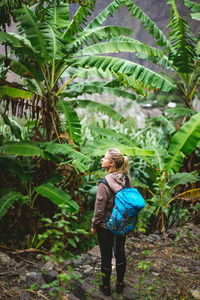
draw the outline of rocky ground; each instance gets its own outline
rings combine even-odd
[[[200,299],[200,225],[189,224],[181,230],[177,228],[168,230],[165,236],[157,232],[148,236],[137,233],[129,236],[126,243],[127,265],[127,270],[125,280],[126,285],[123,296],[116,294],[115,289],[116,275],[114,259],[113,264],[112,281],[111,285],[112,289],[112,296],[106,297],[99,291],[98,286],[100,279],[100,257],[98,245],[85,254],[73,261],[67,261],[57,266],[51,261],[47,262],[44,258],[44,253],[32,249],[26,250],[18,250],[8,249],[1,245],[0,252],[0,299],[21,299],[25,300],[40,299],[58,299],[55,295],[56,290],[52,283],[56,278],[58,273],[62,274],[66,280],[69,280],[68,284],[65,288],[65,294],[59,299],[74,299],[78,300],[103,299],[185,299]],[[71,276],[82,276],[81,280],[70,280]],[[47,284],[51,284],[47,289],[41,287]],[[69,265],[72,265],[75,273],[70,269]]]

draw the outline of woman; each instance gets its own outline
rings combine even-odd
[[[118,149],[114,148],[107,151],[104,158],[102,160],[102,167],[108,170],[108,174],[105,177],[109,185],[109,188],[102,182],[99,183],[97,193],[95,205],[94,214],[92,221],[92,225],[91,232],[98,235],[98,240],[101,253],[101,271],[103,275],[102,278],[102,285],[99,286],[104,295],[109,296],[111,295],[110,283],[110,279],[112,268],[111,264],[113,251],[114,235],[108,228],[106,224],[106,219],[109,219],[110,215],[111,215],[114,204],[115,195],[117,192],[125,187],[126,177],[129,172],[129,162],[127,157],[123,156],[122,152]],[[124,249],[126,236],[115,235],[116,239],[116,248],[115,252],[116,264],[117,277],[116,288],[117,293],[122,293],[125,286],[123,279],[125,274],[126,266],[126,262],[125,251]],[[130,177],[128,177],[129,183],[129,187],[132,187]]]

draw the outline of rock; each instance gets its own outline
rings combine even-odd
[[[176,237],[176,231],[175,233],[174,229],[171,228],[166,231],[168,237],[172,239],[175,239]]]
[[[30,293],[26,291],[22,291],[20,295],[20,299],[23,300],[30,300],[31,299],[30,294]]]
[[[54,267],[54,264],[50,261],[48,262],[41,268],[42,270],[41,271],[45,270],[47,272],[51,271]]]
[[[77,259],[73,261],[74,268],[75,267],[83,265],[82,264],[82,259]]]
[[[0,252],[0,262],[3,263],[10,263],[11,262],[11,258],[9,256],[2,252]]]
[[[48,282],[48,284],[57,279],[57,272],[54,270],[49,271],[48,273],[44,273],[43,272],[42,277],[47,284]]]

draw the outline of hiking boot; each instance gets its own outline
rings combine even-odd
[[[122,294],[123,292],[124,287],[125,289],[125,283],[123,282],[122,284],[116,283],[116,291],[118,294]]]
[[[104,285],[100,285],[99,287],[101,291],[102,291],[105,296],[110,296],[111,295],[111,291],[110,287],[107,287],[107,289]]]

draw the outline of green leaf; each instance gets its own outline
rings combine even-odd
[[[134,140],[130,139],[131,138],[127,135],[122,133],[119,133],[114,130],[108,128],[104,128],[97,126],[90,126],[89,129],[92,130],[93,130],[98,134],[105,137],[109,137],[128,145],[135,146],[135,144]]]
[[[184,5],[191,9],[193,12],[198,13],[200,12],[200,4],[187,0],[184,0]]]
[[[48,53],[47,52],[46,46],[44,43],[44,41],[42,35],[38,26],[36,17],[34,13],[35,12],[33,12],[25,6],[22,7],[24,8],[18,9],[13,11],[14,15],[18,16],[17,17],[17,20],[20,22],[21,26],[24,30],[27,37],[31,43],[32,47],[45,58],[46,58]]]
[[[177,87],[166,79],[154,72],[144,67],[132,62],[122,59],[112,57],[104,56],[90,56],[88,57],[81,57],[76,59],[72,59],[68,61],[72,66],[76,66],[85,67],[87,66],[96,68],[99,74],[103,78],[107,77],[109,78],[112,76],[111,71],[117,74],[125,74],[129,76],[133,76],[139,81],[143,84],[146,84],[151,90],[156,88],[166,92],[171,92]],[[73,74],[78,75],[78,72]],[[101,70],[104,72],[106,73],[102,73]]]
[[[88,42],[92,44],[94,44],[98,43],[98,41],[106,40],[116,36],[117,37],[121,35],[121,34],[126,35],[131,35],[133,34],[131,29],[119,26],[110,26],[112,25],[109,26],[99,27],[91,29],[84,29],[84,31],[77,35],[75,40],[71,43],[70,44],[69,50],[76,49],[77,49],[82,45],[84,44],[88,46]]]
[[[83,81],[85,82],[80,82],[72,84],[73,85],[68,85],[69,90],[65,91],[62,95],[63,97],[67,97],[71,98],[76,97],[85,93],[91,94],[96,93],[100,94],[105,93],[113,94],[119,97],[121,97],[133,100],[139,99],[139,97],[135,94],[128,92],[124,90],[119,85],[116,87],[111,85],[113,84],[111,82],[108,86],[108,82],[96,81]]]
[[[56,188],[53,184],[49,183],[47,183],[38,187],[34,187],[37,193],[41,194],[44,197],[48,198],[54,203],[58,205],[61,204],[66,204],[70,212],[74,212],[79,210],[79,206],[78,205],[75,201],[71,200],[71,197],[60,188]]]
[[[18,175],[18,176],[22,182],[27,183],[27,179],[26,174],[25,174],[22,166],[20,162],[19,162],[15,159],[16,157],[12,155],[4,154],[0,154],[0,162],[4,168],[8,171]]]
[[[178,185],[185,185],[187,183],[193,183],[199,180],[200,178],[198,175],[197,177],[197,172],[192,172],[190,173],[184,172],[182,173],[177,173],[173,175],[170,177],[170,181],[169,185],[171,186],[170,192]]]
[[[171,49],[171,47],[170,43],[167,39],[163,33],[151,19],[137,6],[130,0],[125,0],[127,1],[123,1],[124,5],[128,8],[132,16],[137,18],[141,20],[141,25],[143,25],[145,30],[147,30],[150,34],[154,36],[155,40],[157,40],[156,44],[162,47],[164,46],[167,49]]]
[[[61,99],[60,98],[57,104],[58,111],[63,114],[64,114],[64,118],[65,117],[63,121],[67,128],[67,131],[72,141],[79,142],[81,139],[81,126],[79,118],[75,110],[68,102]]]
[[[100,54],[126,52],[132,53],[137,52],[141,52],[150,56],[164,57],[164,52],[155,48],[149,46],[138,41],[134,39],[128,38],[119,38],[112,41],[110,41],[97,44],[86,47],[78,52],[74,54],[74,56],[91,55]]]
[[[91,160],[90,158],[86,156],[82,153],[78,151],[70,145],[68,144],[57,144],[53,143],[55,144],[49,144],[46,148],[45,150],[53,154],[67,155],[68,156],[71,158],[75,159],[81,162],[86,164],[91,162]]]
[[[27,141],[15,142],[9,142],[0,147],[0,153],[9,154],[14,154],[24,156],[38,156],[36,155],[42,156],[45,160],[45,154],[43,150],[38,147],[37,143],[33,142],[35,141],[28,140]]]
[[[117,148],[121,150],[124,155],[133,156],[152,156],[154,155],[154,151],[151,149],[143,149],[136,147],[129,147],[121,143],[114,140],[106,139],[101,139],[101,140],[94,142],[90,149],[88,150],[92,156],[101,156],[105,154],[109,149],[113,148]]]
[[[20,42],[17,38],[10,34],[3,31],[0,31],[0,42],[4,44],[4,43],[9,45],[13,47],[11,48],[17,48],[22,47],[21,43]]]
[[[70,244],[75,248],[76,248],[76,243],[73,238],[69,238],[67,239]]]
[[[47,20],[52,24],[56,24],[56,26],[60,29],[64,29],[68,28],[69,22],[69,3],[63,3],[59,2],[58,4],[53,6],[54,7],[50,7],[46,10],[47,16]]]
[[[12,88],[13,87],[0,86],[0,97],[5,98],[9,97],[16,98],[28,99],[28,100],[32,99],[33,95],[33,94],[27,91],[22,89]]]
[[[168,152],[174,156],[170,156],[166,157],[165,170],[168,171],[171,169],[175,170],[173,171],[178,171],[182,163],[184,156],[182,152],[186,154],[187,155],[191,153],[194,150],[198,143],[200,138],[200,113],[197,114],[193,116],[192,116],[190,120],[181,127],[180,129],[173,137],[170,144],[169,150]]]
[[[200,13],[193,13],[195,14],[191,14],[191,18],[196,20],[200,21]]]
[[[191,116],[197,114],[197,112],[192,109],[186,108],[169,108],[171,109],[166,109],[164,112],[168,114],[172,115],[172,114],[178,117],[183,116]]]
[[[120,114],[113,109],[108,106],[101,103],[90,100],[79,99],[76,101],[68,101],[69,103],[72,102],[72,106],[75,102],[77,107],[78,105],[78,107],[92,110],[92,112],[96,112],[96,113],[100,112],[105,114],[109,116],[111,118],[120,122],[121,123],[125,121],[126,119]]]
[[[18,139],[20,140],[22,139],[22,135],[20,134],[22,134],[21,129],[17,126],[11,123],[11,122],[7,115],[6,115],[2,113],[0,113],[5,123],[5,124],[9,126],[12,134]]]
[[[12,206],[14,202],[18,200],[18,199],[22,197],[22,195],[18,192],[16,192],[12,191],[2,197],[0,200],[0,219],[4,216],[8,209]]]
[[[76,13],[74,14],[72,19],[67,29],[64,33],[62,37],[70,42],[71,42],[76,39],[75,38],[74,36],[78,34],[79,32],[83,31],[83,25],[85,25],[90,15],[90,10],[85,6],[79,6],[79,7]]]

